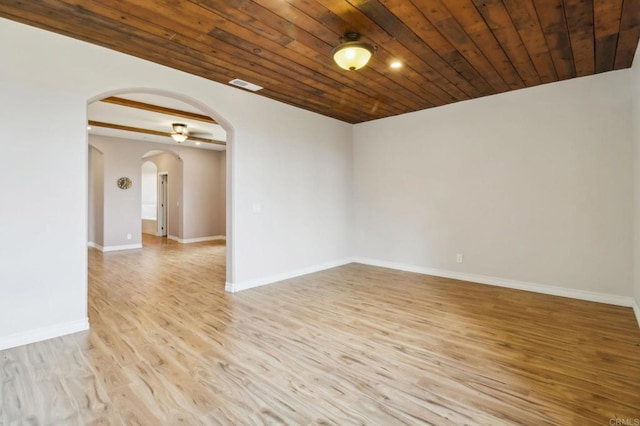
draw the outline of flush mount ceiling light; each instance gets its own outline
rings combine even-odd
[[[173,132],[171,136],[176,142],[181,143],[185,141],[188,137],[187,125],[186,124],[178,123],[174,123],[172,124]]]
[[[332,49],[331,54],[335,62],[343,69],[353,71],[361,68],[365,66],[375,52],[376,49],[370,44],[359,41],[360,37],[359,33],[351,32],[346,34],[340,39],[341,43],[339,45]]]

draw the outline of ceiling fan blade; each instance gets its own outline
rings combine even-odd
[[[189,132],[189,136],[191,137],[208,138],[213,138],[214,135],[212,133],[208,132]]]

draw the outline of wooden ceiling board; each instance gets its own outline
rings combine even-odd
[[[502,79],[508,86],[510,90],[524,88],[525,84],[513,64],[484,20],[482,16],[471,0],[444,0],[443,4],[471,38],[475,44],[490,63],[500,75]]]
[[[620,33],[618,39],[614,68],[619,69],[627,68],[632,62],[633,58],[640,34],[640,15],[637,11],[640,7],[640,0],[624,0],[620,26]]]
[[[1,0],[0,16],[116,50],[225,84],[236,77],[265,87],[257,94],[351,123],[357,123],[542,84],[631,66],[640,35],[640,0],[43,0],[39,1]],[[377,46],[377,52],[365,69],[353,72],[344,71],[333,63],[330,53],[342,34],[351,31],[360,32],[363,40]],[[397,59],[404,63],[401,69],[390,69],[389,64]]]
[[[534,4],[544,35],[558,78],[563,80],[575,77],[575,70],[572,51],[565,15],[564,4],[562,0],[535,0]]]
[[[514,24],[539,76],[542,83],[546,83],[558,81],[558,79],[545,36],[533,2],[529,0],[503,0],[510,17]]]
[[[565,2],[565,15],[569,32],[576,74],[579,77],[594,74],[595,70],[594,21],[593,0],[569,0]]]
[[[622,7],[622,0],[594,0],[594,27],[596,43],[595,44],[596,72],[604,72],[613,69],[617,47]]]
[[[489,3],[485,1],[478,1],[474,0],[474,4],[478,11],[482,16],[487,26],[495,37],[512,64],[527,87],[534,86],[541,83],[540,78],[516,27],[508,11],[502,2],[498,2]]]

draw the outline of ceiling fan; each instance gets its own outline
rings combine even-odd
[[[201,140],[204,138],[208,138],[213,136],[209,133],[196,133],[190,134],[188,130],[187,125],[182,123],[173,123],[172,126],[173,131],[170,136],[178,143],[182,143],[189,138],[197,140]]]
[[[181,143],[187,140],[189,135],[188,134],[187,126],[186,124],[178,123],[174,123],[172,124],[173,132],[172,131],[171,136],[177,143]]]

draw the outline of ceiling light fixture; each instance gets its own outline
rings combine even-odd
[[[391,68],[394,69],[398,69],[402,67],[402,62],[398,61],[393,61],[390,65]]]
[[[181,143],[188,139],[188,135],[187,126],[186,124],[178,123],[173,123],[172,126],[174,132],[170,135],[176,142]]]
[[[343,69],[351,71],[357,70],[365,66],[377,49],[370,44],[359,41],[361,35],[351,31],[340,38],[341,43],[332,49],[331,55],[336,63]]]

